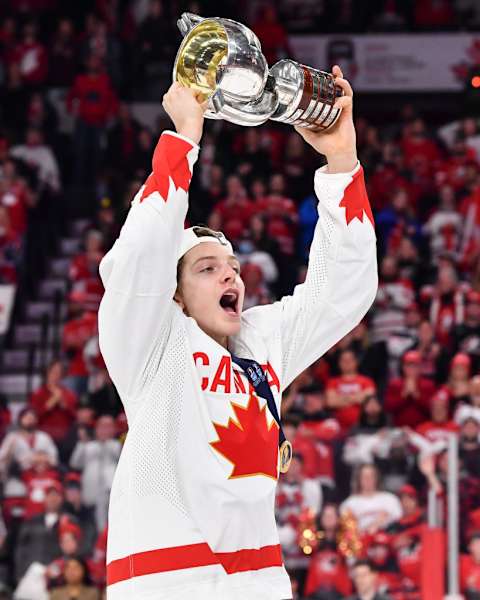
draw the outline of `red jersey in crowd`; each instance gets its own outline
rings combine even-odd
[[[24,234],[27,223],[27,190],[24,184],[18,182],[14,182],[8,187],[0,197],[0,204],[6,207],[9,214],[11,226],[14,231],[19,234]]]
[[[451,186],[457,191],[461,191],[465,184],[465,175],[466,167],[471,163],[476,161],[476,151],[472,148],[466,147],[465,154],[458,156],[453,156],[444,161],[439,167],[436,173],[436,180],[437,184],[446,183]]]
[[[223,223],[230,221],[237,220],[241,221],[243,227],[247,229],[251,218],[255,212],[255,206],[248,198],[239,198],[234,200],[225,199],[214,207],[214,212],[219,214]]]
[[[471,555],[462,555],[460,558],[460,586],[461,592],[465,593],[467,590],[473,592],[480,593],[480,563],[476,563]]]
[[[413,583],[414,587],[419,588],[421,587],[421,543],[417,543],[409,547],[401,548],[397,553],[397,561],[401,574]]]
[[[437,423],[433,421],[427,421],[422,423],[417,427],[416,431],[432,442],[440,441],[441,440],[448,441],[450,433],[458,433],[460,427],[453,421],[448,421],[444,423]]]
[[[90,575],[94,583],[98,586],[104,586],[106,581],[106,554],[107,544],[108,530],[106,527],[99,535],[94,547],[93,555],[87,562]]]
[[[406,189],[413,206],[415,205],[418,195],[418,191],[413,184],[402,176],[396,166],[389,164],[380,164],[369,179],[368,186],[369,195],[373,207],[378,211],[382,210],[390,203],[392,190],[399,189]]]
[[[434,286],[423,286],[420,292],[421,302],[426,305],[429,304],[429,314],[430,320],[435,329],[435,334],[437,341],[443,345],[449,347],[451,340],[451,332],[454,326],[463,323],[464,317],[465,296],[470,287],[468,283],[459,282],[457,288],[453,293],[440,295]]]
[[[304,461],[304,472],[306,477],[312,478],[316,478],[333,483],[335,478],[334,465],[334,458],[332,446],[332,442],[341,436],[341,429],[337,419],[326,419],[320,422],[310,421],[303,421],[298,429],[293,443],[295,444],[295,451],[303,455]]]
[[[393,421],[396,427],[408,426],[415,428],[429,418],[431,398],[435,392],[435,386],[433,382],[428,379],[420,376],[417,381],[417,387],[415,395],[403,392],[405,384],[404,378],[395,378],[390,381],[386,391],[385,410],[393,416]]]
[[[76,77],[67,98],[67,106],[69,111],[73,111],[74,103],[78,102],[78,117],[90,125],[99,126],[105,126],[109,118],[117,112],[118,102],[116,95],[112,87],[109,76],[105,73],[100,73],[96,74],[81,74]]]
[[[22,472],[22,479],[27,488],[27,492],[25,504],[24,519],[28,519],[44,511],[44,504],[46,492],[52,485],[59,484],[60,480],[60,476],[57,469],[49,469],[40,473],[32,468]]]
[[[21,43],[17,46],[14,52],[13,60],[18,63],[23,80],[30,84],[41,84],[46,80],[48,69],[48,62],[46,49],[43,45],[35,41]]]
[[[69,276],[72,281],[78,281],[92,279],[100,280],[98,273],[98,266],[104,254],[99,253],[97,257],[90,257],[86,252],[75,256],[72,260],[69,271]]]
[[[288,35],[286,30],[281,23],[274,19],[264,16],[256,22],[253,27],[253,31],[261,41],[262,47],[262,52],[267,60],[267,64],[273,64],[284,57],[289,48],[289,44]],[[265,12],[274,10],[273,7],[266,6]]]
[[[66,387],[59,386],[53,391],[48,385],[44,385],[32,394],[30,401],[31,406],[35,409],[38,415],[38,427],[49,434],[56,441],[61,441],[66,435],[75,419],[75,413],[77,402],[77,397],[75,393]],[[58,399],[53,406],[49,406],[50,400],[55,394]]]
[[[305,596],[309,596],[320,590],[334,590],[342,596],[349,596],[352,591],[352,586],[348,575],[348,571],[343,560],[339,554],[332,550],[326,549],[317,551],[312,557],[308,569],[304,592]]]
[[[81,317],[71,320],[65,324],[63,332],[63,346],[65,350],[69,350],[74,352],[74,356],[69,365],[68,375],[81,376],[87,376],[88,372],[85,363],[83,353],[83,349],[87,341],[97,333],[97,315],[92,312],[85,312]]]
[[[327,390],[334,390],[341,396],[358,394],[360,392],[364,392],[370,389],[373,393],[375,389],[375,384],[371,378],[361,375],[353,376],[341,376],[335,377],[329,380],[327,386]],[[345,407],[336,409],[335,416],[340,425],[345,431],[357,424],[359,419],[361,408],[360,404],[355,403]]]
[[[429,165],[429,169],[432,170],[434,163],[440,159],[440,153],[436,144],[431,140],[423,136],[419,137],[411,136],[410,135],[401,140],[401,145],[405,158],[405,162],[408,167],[415,169],[421,166],[422,167],[427,164]]]

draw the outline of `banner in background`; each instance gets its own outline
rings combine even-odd
[[[349,35],[347,34],[290,36],[290,42],[295,60],[322,70],[330,70],[332,65],[338,63],[356,90],[364,92],[409,92],[462,91],[471,70],[477,65],[480,72],[480,34],[442,34],[408,34]]]
[[[6,334],[10,323],[10,319],[13,307],[16,288],[16,285],[0,285],[0,336]]]

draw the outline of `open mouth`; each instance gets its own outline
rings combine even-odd
[[[232,289],[227,291],[220,297],[220,305],[227,314],[234,315],[238,315],[238,291]]]

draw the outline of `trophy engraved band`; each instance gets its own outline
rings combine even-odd
[[[173,72],[173,80],[196,90],[203,100],[209,100],[205,116],[212,119],[222,119],[242,125],[251,126],[259,125],[270,119],[319,131],[328,129],[335,123],[341,112],[341,108],[334,108],[335,99],[342,94],[342,90],[335,85],[333,76],[329,73],[306,66],[289,59],[281,60],[269,68],[256,35],[247,27],[233,20],[220,18],[203,18],[190,13],[183,13],[177,24],[184,38],[176,56]]]

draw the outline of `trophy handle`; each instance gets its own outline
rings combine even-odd
[[[193,13],[184,12],[181,16],[177,21],[177,25],[183,37],[195,26],[199,23],[205,19]]]

